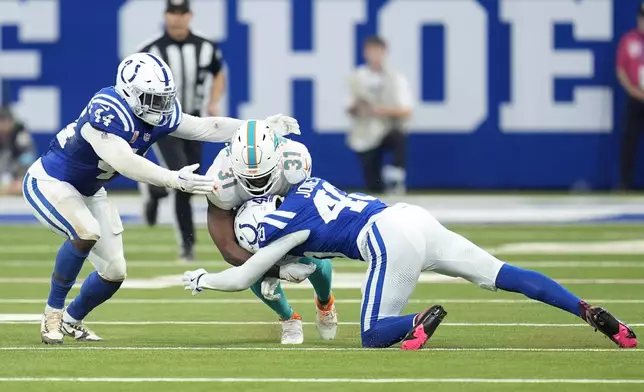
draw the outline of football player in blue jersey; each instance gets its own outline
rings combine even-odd
[[[145,153],[159,139],[168,136],[211,142],[226,142],[244,121],[236,119],[219,117],[199,118],[182,113],[181,106],[177,99],[175,82],[169,67],[157,56],[147,53],[138,53],[128,57],[119,65],[114,86],[102,89],[94,95],[77,120],[61,130],[52,141],[47,151],[33,164],[24,178],[23,193],[35,216],[54,232],[67,238],[57,253],[49,296],[41,325],[41,338],[44,343],[59,344],[66,335],[80,341],[100,341],[100,337],[86,327],[82,321],[90,311],[107,300],[118,290],[126,276],[126,264],[124,256],[122,238],[123,227],[118,213],[109,200],[103,185],[119,174],[140,182],[196,194],[208,194],[213,190],[214,180],[194,173],[200,165],[192,165],[177,171],[170,171],[155,164],[144,158]],[[65,300],[80,271],[85,259],[89,259],[96,269],[83,282],[80,293],[64,311]],[[284,134],[300,132],[296,119],[276,114],[265,120],[275,131]]]
[[[447,312],[439,305],[435,305],[420,313],[401,316],[402,311],[413,291],[422,271],[431,271],[450,276],[461,277],[485,289],[516,292],[576,315],[621,347],[636,347],[637,340],[633,330],[602,308],[591,306],[545,275],[506,264],[461,236],[443,227],[431,214],[421,207],[402,203],[389,206],[377,199],[363,194],[346,194],[320,178],[310,178],[291,188],[283,200],[276,196],[249,200],[238,212],[235,224],[240,244],[255,254],[241,266],[211,275],[203,269],[185,272],[183,279],[185,288],[196,294],[204,289],[235,291],[246,289],[286,255],[327,258],[339,256],[368,262],[361,312],[361,333],[363,346],[377,348],[390,346],[401,341],[403,350],[416,350],[422,348],[438,326]]]

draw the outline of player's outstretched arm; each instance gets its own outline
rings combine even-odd
[[[214,180],[192,173],[198,168],[199,164],[186,167],[178,171],[171,171],[159,166],[144,158],[135,154],[129,144],[123,139],[113,134],[98,130],[86,123],[81,130],[81,135],[92,147],[98,156],[120,174],[139,182],[143,182],[157,186],[181,190],[188,193],[205,194],[212,192]]]
[[[241,291],[249,288],[252,284],[258,280],[276,263],[286,255],[290,250],[304,242],[309,236],[309,231],[299,231],[287,235],[262,248],[250,258],[242,265],[238,267],[233,267],[221,272],[212,274],[201,272],[205,270],[188,271],[184,274],[183,281],[186,289],[192,290],[194,295],[204,289],[223,291]]]
[[[245,123],[245,120],[225,117],[195,117],[183,112],[178,128],[169,135],[183,139],[210,142],[227,142],[232,138],[236,130]],[[278,114],[264,120],[271,128],[281,136],[293,133],[300,134],[300,129],[297,120],[291,117]]]
[[[207,213],[207,226],[211,238],[221,253],[225,261],[234,266],[240,266],[244,263],[253,255],[239,246],[235,238],[234,227],[234,222],[235,216],[233,212],[219,208],[209,201]]]

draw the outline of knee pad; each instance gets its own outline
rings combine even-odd
[[[121,282],[125,280],[126,276],[126,262],[124,257],[120,256],[121,257],[115,257],[111,260],[107,260],[108,262],[105,267],[103,271],[98,271],[101,277],[108,281],[115,282]]]

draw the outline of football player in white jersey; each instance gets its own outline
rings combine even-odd
[[[48,149],[30,168],[24,179],[23,194],[34,214],[45,226],[67,239],[57,253],[49,296],[41,324],[41,341],[50,344],[60,344],[66,335],[81,341],[97,341],[102,339],[85,326],[82,322],[89,312],[107,300],[118,290],[126,276],[126,267],[122,239],[123,227],[118,213],[109,200],[103,185],[119,174],[137,181],[197,194],[209,194],[215,184],[213,179],[193,173],[199,165],[188,166],[178,171],[171,171],[157,165],[144,158],[145,153],[158,139],[169,136],[211,142],[226,142],[244,121],[236,119],[219,117],[199,118],[182,113],[181,106],[177,99],[175,82],[169,67],[157,56],[147,53],[138,53],[128,57],[119,65],[115,85],[102,89],[93,96],[76,121],[64,128],[52,141]],[[65,300],[81,269],[85,259],[90,259],[96,270],[84,280],[80,293],[65,310]],[[267,118],[267,123],[283,132],[299,132],[297,121],[289,117],[278,115]]]
[[[252,255],[239,246],[235,236],[234,219],[235,215],[233,211],[249,199],[269,194],[285,195],[292,186],[309,177],[311,172],[311,158],[307,148],[303,144],[278,136],[265,121],[248,121],[239,128],[233,137],[230,145],[222,149],[207,172],[207,176],[215,180],[214,191],[208,195],[208,228],[211,236],[226,261],[233,265],[241,265]],[[329,260],[303,257],[297,263],[284,263],[280,266],[276,266],[261,279],[251,286],[251,290],[265,303],[275,311],[282,323],[281,344],[301,344],[304,338],[301,318],[289,304],[279,282],[279,278],[291,281],[300,282],[308,277],[316,292],[316,325],[321,338],[325,340],[333,339],[337,332],[337,315],[331,290],[332,268]]]

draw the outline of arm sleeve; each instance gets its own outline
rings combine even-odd
[[[199,280],[199,287],[207,289],[223,291],[241,291],[249,288],[252,284],[258,280],[276,263],[286,255],[290,250],[304,242],[308,237],[310,232],[307,230],[303,230],[283,236],[283,237],[262,248],[242,265],[238,267],[233,267],[219,273],[203,275]]]
[[[225,142],[230,140],[235,132],[245,121],[243,120],[225,117],[196,117],[183,113],[181,122],[175,131],[169,134],[172,136],[183,139],[210,142]]]
[[[86,141],[90,144],[98,156],[116,171],[125,176],[136,181],[151,184],[157,186],[169,188],[175,188],[174,182],[176,178],[174,172],[161,167],[142,157],[135,154],[129,144],[123,139],[115,135],[95,129],[90,124],[84,124],[81,130],[81,134]]]

